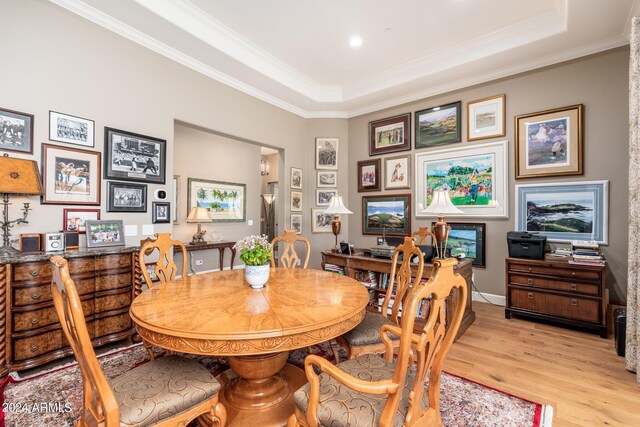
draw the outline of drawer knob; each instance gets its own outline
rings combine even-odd
[[[36,300],[40,299],[41,295],[41,293],[37,292],[35,292],[31,294],[31,298],[34,300]]]
[[[528,272],[532,272],[532,268],[530,267],[528,267]]]
[[[126,260],[122,259],[121,258],[118,262],[119,265],[124,265],[126,264]]]
[[[121,284],[125,284],[127,280],[125,277],[119,277],[118,279],[118,283]]]
[[[573,306],[577,306],[578,304],[578,300],[576,299],[571,299],[571,305]]]
[[[575,276],[576,274],[576,272],[571,272],[572,276]]]
[[[574,291],[577,289],[577,284],[575,283],[571,283],[570,285],[570,289]]]
[[[40,348],[36,345],[31,345],[30,350],[33,352],[37,351]]]
[[[527,283],[531,285],[532,283],[533,285],[533,280],[532,278],[528,278],[527,281]]]
[[[30,321],[32,325],[33,324],[34,325],[38,323],[39,321],[40,320],[36,317],[32,317]]]
[[[36,277],[39,275],[39,271],[37,270],[31,270],[30,272],[31,276]]]
[[[117,324],[121,327],[125,327],[126,323],[124,320],[122,320]]]
[[[527,296],[529,299],[533,299],[533,293],[529,292],[528,294],[527,292]]]
[[[121,297],[119,298],[119,302],[121,305],[125,305],[127,301],[126,300],[125,298]]]

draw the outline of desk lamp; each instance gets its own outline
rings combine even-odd
[[[204,223],[212,222],[210,215],[207,209],[203,207],[193,207],[189,213],[186,222],[189,223],[197,223],[197,232],[193,236],[192,240],[189,244],[193,245],[196,244],[203,244],[207,242],[204,239],[204,235],[206,234],[206,230],[203,231],[201,228],[201,224]]]
[[[3,246],[0,247],[0,256],[14,255],[20,252],[11,246],[10,237],[11,235],[10,230],[14,225],[22,223],[29,223],[26,219],[30,210],[29,203],[24,203],[23,212],[23,217],[9,222],[9,195],[43,195],[41,178],[36,161],[23,159],[11,158],[6,154],[0,158],[0,191],[3,195],[3,219],[0,225],[3,235]]]
[[[445,214],[463,214],[464,212],[454,206],[450,198],[447,190],[435,190],[431,204],[423,211],[426,213],[436,214],[438,218],[437,222],[433,227],[433,234],[435,235],[436,243],[436,254],[437,258],[446,258],[446,249],[448,241],[448,237],[451,227],[444,221]]]
[[[334,215],[332,222],[332,231],[335,237],[335,245],[334,249],[337,251],[340,248],[338,244],[338,236],[341,230],[341,225],[340,214],[352,214],[353,212],[347,209],[343,202],[342,197],[336,194],[332,198],[330,202],[329,207],[322,212],[328,214]]]

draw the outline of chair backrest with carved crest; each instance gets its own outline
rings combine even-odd
[[[154,267],[154,271],[161,283],[165,283],[174,280],[179,270],[173,258],[171,250],[179,247],[182,253],[182,269],[181,274],[183,278],[187,278],[187,263],[188,261],[186,248],[182,242],[172,239],[170,233],[155,233],[156,240],[146,239],[143,242],[139,252],[139,260],[142,272],[148,287],[151,288],[153,284],[151,276],[145,267],[145,256],[150,256],[156,249],[159,252],[156,266]]]
[[[279,264],[290,269],[295,268],[300,258],[299,257],[295,249],[295,242],[302,243],[305,247],[305,255],[302,267],[306,269],[309,261],[311,248],[310,243],[307,238],[297,235],[295,230],[285,230],[284,236],[278,236],[271,241],[275,252],[275,248],[278,242],[284,242],[285,244],[283,251],[279,255]],[[272,255],[271,262],[271,266],[274,267],[276,266],[274,258]]]
[[[435,247],[435,240],[436,242],[435,235],[426,227],[419,227],[418,231],[413,232],[411,236],[413,239],[414,237],[417,245],[423,245],[427,244],[427,237],[431,237],[431,245]]]

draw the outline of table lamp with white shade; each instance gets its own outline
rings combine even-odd
[[[447,190],[436,190],[433,195],[432,201],[429,205],[423,212],[426,213],[436,214],[438,218],[436,223],[433,227],[433,233],[436,239],[436,254],[437,258],[446,258],[446,249],[448,241],[448,236],[451,228],[446,222],[444,218],[446,214],[461,214],[465,213],[453,205]]]
[[[341,225],[340,214],[352,214],[353,212],[347,209],[343,202],[342,197],[336,194],[332,198],[328,207],[322,213],[334,215],[332,222],[332,231],[335,237],[335,249],[339,250],[338,240],[338,236],[341,230]]]
[[[204,235],[206,234],[206,230],[202,231],[201,224],[204,223],[212,222],[209,212],[206,208],[202,207],[193,207],[190,211],[186,221],[188,223],[197,223],[197,232],[193,236],[192,241],[188,244],[203,244],[207,242],[204,239]]]

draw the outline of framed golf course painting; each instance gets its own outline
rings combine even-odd
[[[465,258],[473,259],[472,266],[486,268],[485,251],[485,235],[486,223],[446,222],[451,228],[448,235],[447,247],[451,252],[451,256],[463,254]],[[434,226],[435,222],[431,224]]]
[[[362,201],[363,223],[363,234],[368,235],[382,235],[384,230],[385,235],[396,236],[403,236],[411,234],[411,216],[410,212],[411,198],[411,194],[399,194],[390,196],[363,196]]]

